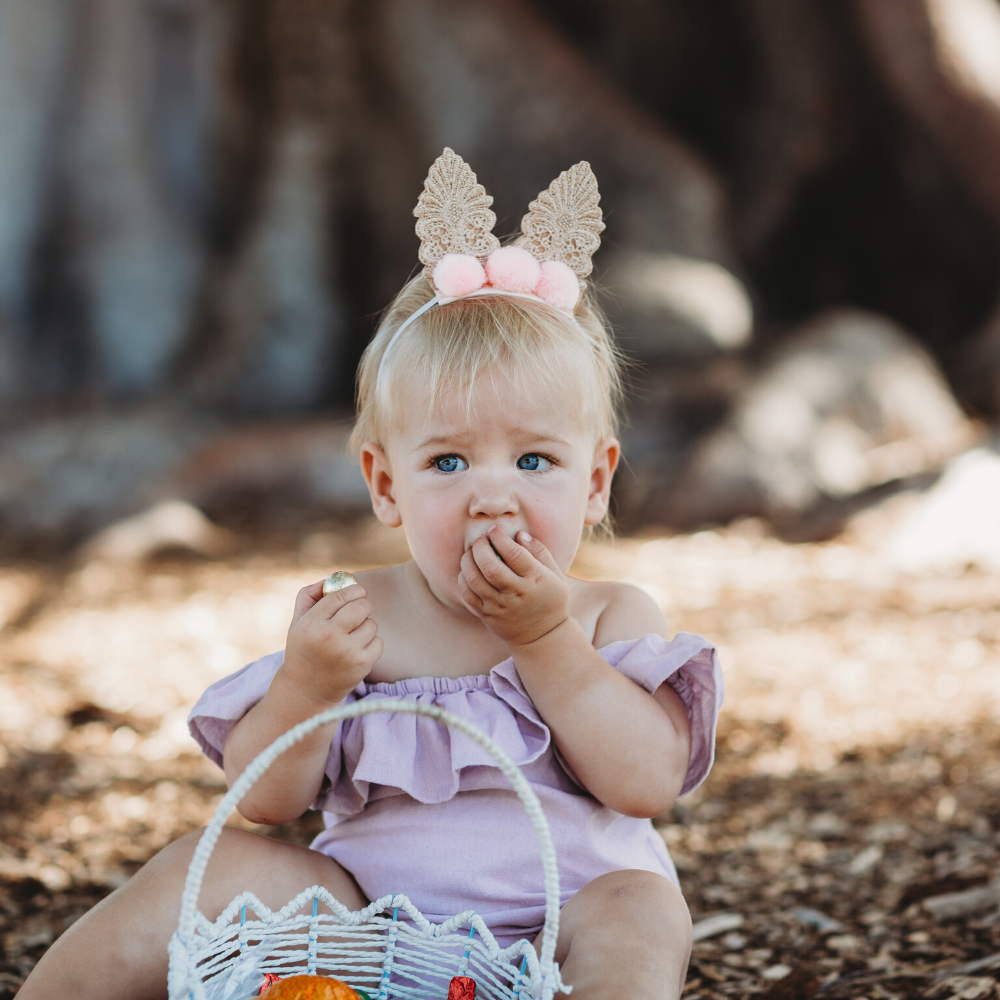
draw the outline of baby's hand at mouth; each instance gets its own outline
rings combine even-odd
[[[520,531],[513,540],[497,524],[488,533],[477,538],[462,557],[458,585],[463,602],[495,634],[511,647],[528,645],[550,632],[568,618],[568,586],[565,578],[545,546],[526,531]]]

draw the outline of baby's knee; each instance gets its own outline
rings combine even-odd
[[[627,970],[631,995],[639,1000],[680,996],[691,951],[691,921],[687,906],[677,886],[664,876],[640,870],[623,870],[601,876],[580,889],[562,909],[557,959],[562,967],[565,981],[578,988],[582,1000],[602,1000],[620,994],[620,986],[608,970]]]
[[[573,917],[580,931],[592,925],[605,935],[621,939],[643,940],[648,943],[657,940],[670,941],[671,950],[678,949],[689,955],[691,944],[691,920],[687,905],[678,887],[665,876],[641,870],[622,870],[601,876],[586,885],[571,902],[579,902]]]
[[[148,881],[160,882],[167,880],[172,882],[179,878],[183,881],[203,829],[198,829],[187,834],[168,844],[150,859],[132,878],[127,885],[134,887]]]

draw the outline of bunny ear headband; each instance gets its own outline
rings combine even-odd
[[[571,317],[583,285],[592,268],[591,257],[599,246],[603,224],[596,178],[586,160],[561,173],[532,203],[521,222],[521,236],[511,245],[502,247],[492,231],[497,218],[490,208],[493,199],[477,181],[476,175],[460,156],[447,147],[431,167],[413,214],[417,217],[416,232],[421,241],[419,258],[436,295],[412,314],[398,327],[382,355],[376,381],[380,380],[383,364],[398,337],[411,323],[434,306],[475,295],[502,295],[541,301]]]

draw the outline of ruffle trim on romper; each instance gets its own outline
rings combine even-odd
[[[400,792],[428,805],[448,801],[458,792],[464,769],[496,766],[486,752],[461,734],[452,732],[432,721],[407,715],[378,714],[344,721],[335,733],[326,770],[331,784],[323,790],[313,806],[343,817],[361,813],[373,793],[373,786],[380,786],[379,798]],[[360,683],[346,701],[389,696],[425,701],[455,713],[484,729],[521,768],[539,759],[551,747],[551,735],[525,691],[511,658],[485,674],[454,678],[414,678],[392,683]],[[668,680],[679,695],[691,720],[692,755],[681,795],[704,781],[713,763],[716,721],[723,694],[723,680],[714,648],[700,636],[679,632],[672,641],[650,634],[638,640],[618,641],[598,650],[605,660],[650,693]],[[208,757],[221,766],[224,742],[232,726],[263,697],[284,656],[280,652],[263,658],[209,687],[188,717],[191,733]]]

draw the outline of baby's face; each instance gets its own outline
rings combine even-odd
[[[402,524],[414,558],[436,596],[451,607],[460,607],[457,582],[462,554],[496,523],[512,538],[522,529],[542,541],[565,573],[576,553],[584,524],[597,524],[606,513],[611,479],[618,456],[617,441],[596,442],[580,421],[580,401],[569,386],[557,388],[528,376],[516,386],[505,377],[479,377],[470,397],[464,391],[448,394],[428,410],[428,393],[418,385],[407,386],[399,410],[414,417],[395,429],[384,453],[368,444],[363,451],[363,464],[370,483],[376,512],[385,524]],[[378,464],[386,466],[380,480]]]

